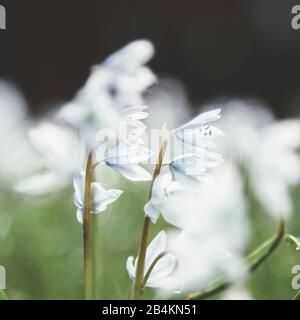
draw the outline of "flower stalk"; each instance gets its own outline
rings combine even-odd
[[[140,242],[137,265],[136,274],[136,278],[134,282],[133,293],[133,299],[137,300],[141,300],[143,298],[144,290],[144,284],[145,264],[145,260],[149,233],[151,221],[149,217],[145,216],[142,234]],[[165,138],[160,150],[156,166],[154,172],[153,177],[150,188],[149,197],[149,201],[152,196],[152,191],[154,182],[160,173],[163,162],[163,160],[169,139],[170,138]]]
[[[93,284],[92,261],[92,248],[91,225],[91,214],[92,192],[92,188],[91,188],[93,177],[93,153],[89,151],[86,167],[85,181],[84,190],[84,203],[83,230],[84,252],[84,295],[86,300],[92,299],[93,295]]]

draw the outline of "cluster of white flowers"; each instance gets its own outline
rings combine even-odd
[[[116,52],[99,65],[95,66],[85,84],[71,101],[62,105],[51,117],[34,124],[28,121],[26,114],[26,104],[15,88],[0,81],[0,131],[2,138],[0,144],[1,151],[0,174],[16,177],[28,175],[14,186],[16,191],[32,195],[43,195],[74,184],[74,203],[77,208],[77,219],[82,224],[85,204],[86,176],[85,170],[88,154],[93,153],[93,169],[102,164],[131,181],[152,181],[149,201],[144,206],[145,217],[154,224],[162,217],[172,227],[169,232],[162,231],[150,242],[145,253],[144,273],[145,287],[160,288],[159,293],[165,296],[177,292],[189,293],[203,288],[219,276],[225,276],[233,282],[232,290],[224,294],[224,299],[233,299],[238,292],[239,297],[250,298],[244,289],[244,283],[247,272],[243,260],[250,236],[245,185],[248,181],[255,196],[267,213],[278,220],[287,219],[293,211],[289,188],[300,182],[300,159],[296,152],[300,145],[300,120],[289,120],[275,121],[271,113],[257,102],[237,100],[222,103],[222,120],[221,109],[210,109],[175,129],[168,132],[165,125],[163,148],[174,141],[181,146],[179,153],[168,160],[166,149],[162,150],[158,174],[154,177],[140,165],[151,158],[154,152],[143,145],[147,127],[144,123],[148,116],[148,108],[145,104],[144,93],[158,80],[146,65],[155,53],[152,44],[144,39],[133,42]],[[91,181],[91,213],[101,213],[122,195],[124,191],[117,189],[105,189],[99,182]],[[188,103],[182,93],[183,101],[178,102],[176,98],[160,89],[156,98],[154,94],[148,101],[159,106],[162,100],[180,104]],[[136,281],[139,257],[129,256],[126,267],[131,279]],[[11,144],[17,149],[11,157]],[[218,128],[211,124],[218,121]],[[17,163],[22,157],[22,166]]]
[[[142,146],[142,137],[147,129],[142,121],[148,117],[147,107],[143,105],[143,94],[156,80],[151,70],[144,65],[152,57],[154,50],[152,44],[145,40],[139,40],[128,45],[111,56],[101,64],[93,68],[92,72],[85,85],[71,102],[65,104],[53,115],[51,120],[43,120],[32,128],[29,129],[28,137],[31,144],[36,151],[40,158],[40,173],[20,181],[15,187],[17,191],[29,194],[44,194],[68,186],[74,179],[75,195],[75,203],[78,209],[77,216],[79,221],[82,222],[84,180],[82,176],[88,152],[93,150],[97,155],[97,164],[104,164],[118,172],[127,179],[134,181],[147,181],[152,179],[151,175],[138,164],[152,156],[151,151]],[[102,212],[106,206],[116,200],[121,194],[120,190],[106,190],[98,183],[94,183],[92,187],[94,195],[91,207],[94,213]],[[116,146],[111,146],[106,140],[109,136],[102,137],[103,131],[107,133],[108,128],[118,138]],[[126,128],[125,133],[121,134],[116,132],[121,123]]]

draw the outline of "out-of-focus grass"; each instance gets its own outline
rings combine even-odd
[[[12,193],[2,188],[0,198],[0,263],[7,268],[7,294],[10,299],[82,299],[82,234],[81,225],[76,221],[71,189],[58,193],[47,198],[33,200]],[[149,183],[134,184],[122,182],[120,188],[126,191],[120,200],[111,205],[103,215],[97,216],[97,260],[97,290],[96,295],[97,299],[126,299],[131,282],[128,277],[125,264],[128,255],[137,255],[138,243],[143,222],[143,207],[148,195]],[[251,276],[248,284],[255,299],[291,299],[295,293],[291,286],[292,275],[291,270],[293,265],[300,264],[300,255],[293,247],[282,244],[279,250]],[[252,203],[251,217],[252,225],[252,238],[251,247],[255,247],[275,231],[277,226],[259,207],[256,203]],[[294,192],[295,208],[295,213],[288,226],[289,232],[299,236],[300,232],[299,212],[300,208],[300,188]],[[151,239],[161,229],[162,221],[151,228]],[[146,297],[153,297],[153,291],[147,290]]]

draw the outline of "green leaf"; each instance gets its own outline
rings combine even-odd
[[[296,250],[299,251],[300,251],[300,238],[298,238],[292,235],[288,234],[285,237],[286,242],[291,245],[295,245],[296,246]]]

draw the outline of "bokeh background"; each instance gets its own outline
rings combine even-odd
[[[82,85],[89,74],[90,68],[118,48],[135,39],[146,38],[154,43],[157,53],[150,65],[159,76],[176,78],[184,84],[194,109],[211,99],[223,96],[254,97],[264,100],[279,118],[290,116],[299,116],[300,96],[300,32],[291,28],[291,8],[298,1],[278,0],[221,0],[217,1],[187,0],[170,0],[78,1],[0,0],[7,9],[7,30],[0,33],[0,77],[15,83],[25,95],[32,118],[41,116],[59,102],[70,99]],[[0,263],[7,268],[8,295],[14,299],[82,299],[82,240],[81,227],[74,218],[71,189],[46,199],[30,200],[22,198],[2,186],[0,197],[1,208],[0,237]],[[137,243],[142,222],[142,209],[147,197],[148,183],[141,183],[137,191],[136,185],[122,182],[127,194],[110,208],[104,217],[98,218],[98,261],[97,298],[126,298],[130,283],[125,267],[127,255],[136,253]],[[258,299],[291,299],[295,293],[291,286],[291,269],[294,264],[300,264],[300,255],[292,248],[283,245],[255,274],[248,283],[254,297]],[[252,230],[252,248],[270,235],[276,227],[253,200],[251,208]],[[290,223],[290,232],[300,235],[300,215],[295,214]],[[300,189],[294,191],[295,213],[300,211]]]

